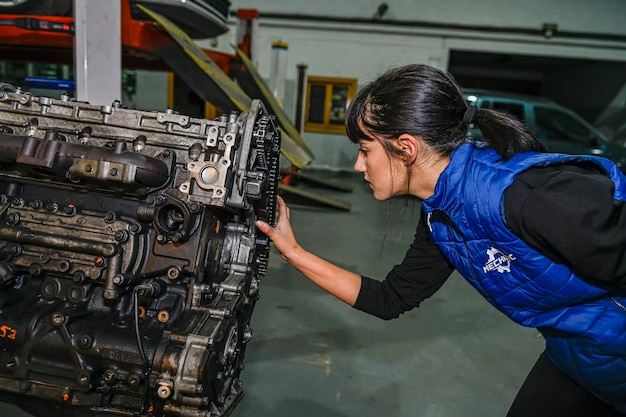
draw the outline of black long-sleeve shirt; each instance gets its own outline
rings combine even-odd
[[[559,165],[533,168],[519,175],[504,194],[505,221],[510,230],[531,246],[553,261],[569,265],[578,276],[590,282],[600,282],[604,285],[626,286],[626,204],[613,199],[614,185],[608,176],[595,168],[570,165]],[[454,269],[432,240],[422,214],[418,225],[414,241],[410,246],[402,263],[393,267],[383,282],[363,276],[360,292],[354,307],[385,319],[391,319],[417,306],[441,287]]]

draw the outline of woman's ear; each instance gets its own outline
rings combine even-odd
[[[397,144],[400,155],[400,158],[407,166],[413,164],[417,158],[420,148],[421,140],[418,138],[409,134],[403,134],[397,138]]]

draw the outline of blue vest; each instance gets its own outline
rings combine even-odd
[[[546,341],[546,351],[550,359],[569,376],[598,397],[622,412],[626,412],[626,298],[613,295],[606,289],[588,283],[576,276],[568,266],[552,262],[510,232],[505,223],[503,204],[504,191],[520,173],[534,166],[544,166],[562,163],[593,162],[606,172],[615,183],[614,199],[626,201],[626,178],[611,161],[601,158],[543,153],[521,153],[506,161],[500,161],[500,156],[490,148],[480,149],[471,144],[465,144],[453,152],[450,163],[438,180],[434,195],[422,203],[431,235],[437,245],[465,279],[495,307],[516,322],[525,326],[539,328]],[[567,233],[568,225],[563,225],[563,232]]]

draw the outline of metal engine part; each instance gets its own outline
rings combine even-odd
[[[258,219],[274,222],[281,134],[260,101],[255,100],[248,113],[234,113],[211,120],[194,118],[172,112],[145,112],[126,109],[117,102],[108,107],[73,101],[64,95],[60,100],[29,95],[18,90],[0,92],[0,399],[37,416],[147,416],[216,417],[229,415],[243,396],[239,375],[244,366],[244,352],[251,335],[250,320],[258,294],[260,277],[266,273],[270,242],[253,224]]]

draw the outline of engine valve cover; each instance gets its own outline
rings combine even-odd
[[[220,116],[214,121],[168,112],[147,112],[126,109],[119,103],[103,106],[77,102],[64,95],[60,100],[32,95],[16,90],[0,92],[0,401],[12,403],[37,416],[154,416],[215,417],[229,415],[243,395],[239,374],[243,368],[245,347],[252,335],[250,321],[259,290],[260,277],[266,274],[270,242],[254,225],[257,218],[274,223],[280,153],[280,134],[273,117],[257,99],[248,112]]]

